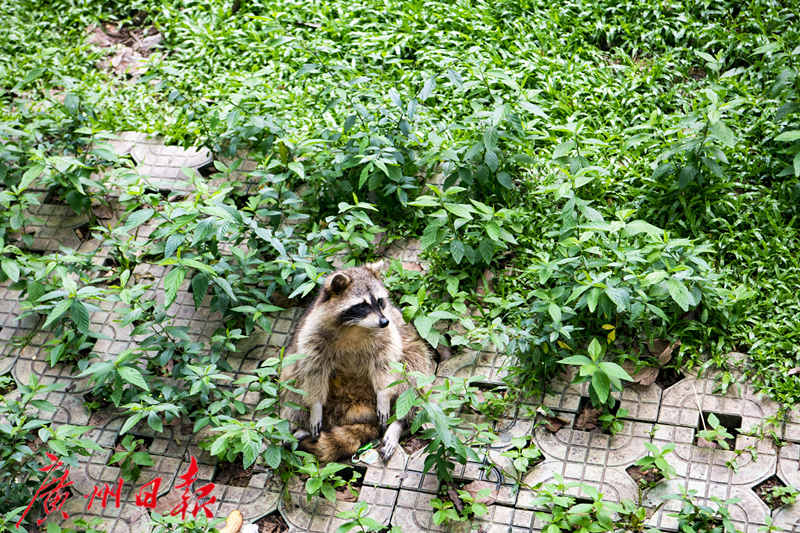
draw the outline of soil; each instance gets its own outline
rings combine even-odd
[[[642,470],[642,467],[636,465],[632,465],[625,469],[626,471],[639,486],[652,486],[656,484],[664,478],[663,474],[656,468],[651,468],[647,470]]]
[[[254,467],[252,466],[245,470],[239,463],[218,462],[212,482],[232,486],[241,487],[245,487],[249,486],[250,480],[254,473]]]
[[[602,410],[593,408],[589,402],[586,402],[579,411],[578,415],[574,423],[573,428],[585,431],[590,431],[600,427],[599,418]],[[585,403],[582,400],[581,403]]]
[[[776,476],[774,475],[752,488],[755,493],[769,508],[772,511],[779,508],[783,505],[779,498],[774,498],[769,494],[770,490],[776,487],[782,487],[787,486]]]
[[[4,386],[0,386],[0,396],[2,396],[7,394],[12,391],[16,388],[16,382],[12,379],[8,384]],[[0,327],[0,331],[2,330]]]
[[[673,385],[685,377],[684,375],[673,368],[661,368],[655,381],[656,384],[663,390]]]
[[[547,430],[551,433],[556,433],[563,427],[568,423],[554,416],[540,415],[542,422]]]
[[[84,394],[83,393],[83,397],[85,404],[91,404],[91,411],[96,411],[112,406],[113,404],[108,395],[98,395],[91,391]]]
[[[283,533],[289,530],[288,524],[286,522],[277,510],[276,510],[254,523],[258,526],[258,533]]]
[[[417,451],[421,449],[426,447],[431,441],[426,439],[422,439],[417,437],[412,436],[400,442],[401,445],[407,454],[412,454]]]

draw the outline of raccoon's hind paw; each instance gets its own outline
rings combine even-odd
[[[293,434],[294,438],[299,441],[300,441],[310,436],[310,432],[304,429],[297,429]]]
[[[318,402],[312,405],[309,421],[310,430],[310,434],[311,438],[315,441],[317,440],[320,434],[322,427],[322,404]]]

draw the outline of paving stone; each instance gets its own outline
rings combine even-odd
[[[279,510],[293,532],[325,532],[334,531],[345,521],[336,517],[336,514],[353,509],[355,502],[336,501],[334,505],[319,496],[315,497],[308,501],[304,489],[304,482],[294,479],[289,482],[288,490],[289,500],[280,499],[279,504]],[[398,501],[398,491],[390,488],[362,486],[359,491],[357,502],[366,502],[369,507],[368,516],[384,524],[388,524],[394,507]]]
[[[26,230],[33,233],[34,237],[30,249],[39,252],[56,252],[62,247],[78,249],[85,240],[89,240],[89,218],[85,215],[76,215],[69,205],[49,204],[42,204],[31,209],[29,215],[33,221],[26,226]]]
[[[777,471],[777,475],[784,484],[800,489],[800,446],[794,442],[780,448],[778,452]],[[787,529],[800,523],[800,501],[791,506],[783,508],[776,512],[776,524],[780,518],[780,523]],[[798,530],[800,530],[800,525],[798,525]]]
[[[712,496],[725,500],[732,499],[739,499],[728,506],[732,521],[738,529],[744,533],[757,533],[766,522],[769,511],[765,504],[748,487],[731,485],[717,485],[713,486],[691,480],[677,478],[659,484],[649,492],[645,501],[645,506],[655,506],[668,496],[680,493],[681,488],[698,491],[692,498],[693,503],[717,508],[716,504],[711,500]],[[677,529],[677,519],[671,515],[679,511],[681,507],[681,501],[674,499],[670,499],[646,521],[650,526],[673,530]]]
[[[439,377],[459,377],[466,378],[480,375],[482,382],[499,384],[503,384],[503,378],[507,376],[512,357],[492,350],[477,351],[466,349],[463,352],[439,364],[436,373]]]
[[[129,432],[138,440],[143,440],[148,443],[147,450],[154,462],[153,466],[142,469],[139,479],[134,483],[125,482],[123,486],[123,500],[130,505],[135,501],[135,494],[141,487],[157,478],[161,479],[159,486],[159,497],[167,493],[172,487],[182,463],[186,447],[177,437],[176,429],[168,425],[164,426],[164,431],[160,433],[153,432],[146,424],[140,424]],[[108,465],[111,456],[116,452],[115,443],[122,438],[120,431],[127,417],[126,415],[109,416],[108,412],[98,412],[93,415],[87,425],[95,426],[86,436],[96,442],[103,449],[80,461],[78,468],[72,470],[76,488],[82,495],[91,494],[95,486],[102,488],[104,484],[114,485],[121,476],[119,467]]]
[[[732,385],[727,394],[715,394],[716,382],[711,378],[686,378],[663,391],[658,419],[658,423],[692,427],[696,427],[699,422],[700,410],[715,413],[742,417],[742,430],[746,432],[758,430],[764,420],[776,414],[779,407],[774,402],[760,397],[752,389],[750,385],[744,384],[739,392]]]
[[[129,149],[129,153],[136,163],[137,172],[144,177],[147,182],[157,189],[182,192],[188,192],[193,190],[191,183],[182,169],[198,169],[212,162],[212,156],[209,150],[205,148],[196,149],[192,148],[187,149],[177,146],[170,146],[162,144],[158,139],[153,138],[145,139],[137,138]],[[127,144],[118,145],[123,149],[127,148]]]

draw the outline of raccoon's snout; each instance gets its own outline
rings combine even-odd
[[[379,320],[379,326],[380,328],[384,328],[389,325],[389,320],[385,317],[381,316]]]

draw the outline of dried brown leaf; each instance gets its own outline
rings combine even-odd
[[[541,415],[546,429],[551,433],[555,433],[568,423],[558,418],[554,416],[545,415]]]
[[[475,480],[464,486],[463,489],[470,493],[470,494],[475,501],[487,505],[491,505],[497,501],[499,491],[496,484],[491,482]],[[479,497],[478,493],[486,489],[491,489],[488,495],[484,497]]]

